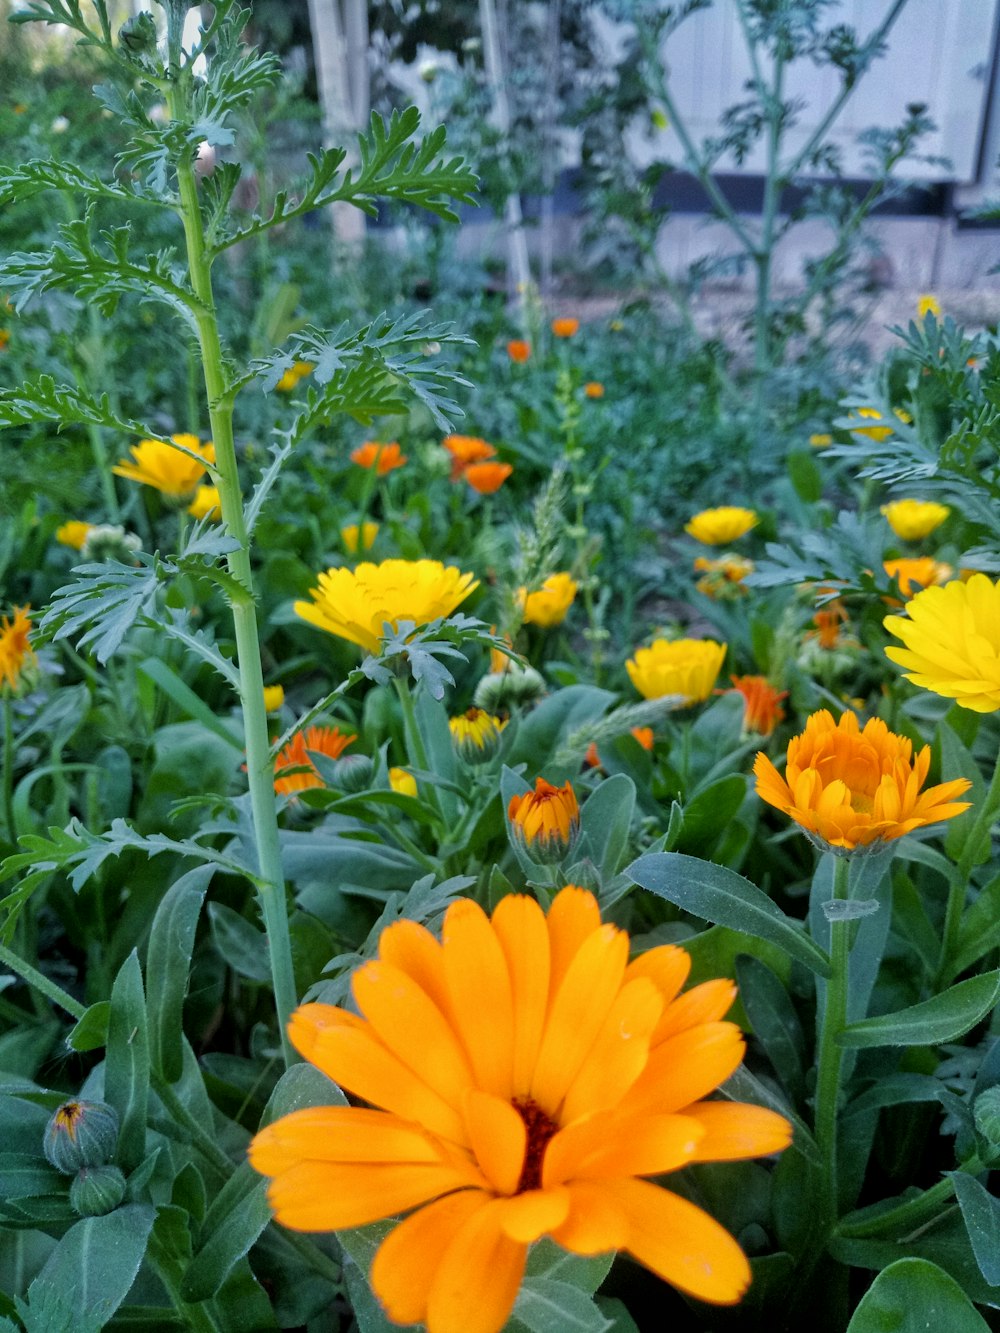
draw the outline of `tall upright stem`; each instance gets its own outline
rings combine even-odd
[[[952,962],[957,952],[960,927],[968,889],[968,885],[979,847],[1000,812],[1000,750],[998,750],[992,780],[982,803],[964,840],[961,854],[953,873],[949,889],[937,976],[937,988],[942,987],[952,976]]]
[[[770,320],[775,228],[782,186],[779,160],[783,114],[782,100],[785,63],[780,50],[776,51],[773,82],[770,89],[761,86],[760,92],[767,118],[765,185],[762,212],[760,245],[755,257],[756,271],[756,290],[754,320],[754,355],[755,377],[753,402],[755,447],[760,448],[765,434],[765,415],[767,403],[768,377],[772,367],[771,325]],[[748,33],[748,43],[754,40]]]
[[[830,923],[830,945],[831,973],[826,985],[826,996],[820,1019],[817,1080],[815,1100],[815,1137],[824,1162],[824,1191],[825,1227],[830,1228],[836,1223],[838,1202],[838,1172],[837,1149],[838,1107],[844,1050],[837,1042],[837,1037],[846,1025],[847,1009],[848,970],[851,921],[833,919]],[[834,862],[833,901],[845,901],[849,895],[849,859],[838,855]]]
[[[211,277],[211,260],[206,248],[193,164],[187,159],[177,166],[180,203],[191,283],[200,304],[196,316],[211,430],[216,456],[215,465],[223,519],[238,547],[227,556],[228,570],[246,593],[231,600],[237,648],[249,788],[261,883],[259,898],[267,936],[277,1012],[286,1064],[296,1058],[287,1036],[287,1021],[297,1003],[273,783],[273,762],[271,758],[263,693],[264,686],[254,600],[249,547],[233,436],[232,405],[229,401]]]

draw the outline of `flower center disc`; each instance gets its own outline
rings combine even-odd
[[[515,1098],[512,1103],[524,1122],[527,1133],[524,1161],[517,1189],[517,1193],[541,1188],[543,1158],[548,1143],[558,1130],[558,1125],[552,1121],[543,1109],[531,1098]]]

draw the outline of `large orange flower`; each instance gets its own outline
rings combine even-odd
[[[381,443],[383,442],[366,441],[351,452],[350,457],[352,462],[365,469],[375,468],[378,476],[383,476],[394,470],[404,466],[409,458],[402,453],[398,442]]]
[[[470,465],[494,458],[496,452],[495,447],[482,438],[456,434],[452,434],[445,437],[442,444],[451,456],[452,462],[450,477],[452,481],[460,480]]]
[[[758,753],[754,767],[759,797],[782,811],[825,846],[851,850],[898,838],[915,829],[954,817],[969,808],[967,803],[954,801],[972,786],[964,777],[923,790],[931,759],[930,747],[924,746],[914,758],[911,740],[890,731],[881,719],[873,718],[861,730],[856,714],[845,711],[837,723],[826,709],[810,715],[804,731],[789,742],[784,778],[764,752]]]
[[[662,945],[628,963],[629,938],[612,925],[602,925],[594,895],[571,886],[558,893],[546,918],[536,901],[516,894],[503,898],[490,919],[471,899],[456,901],[445,915],[442,943],[415,921],[395,922],[381,936],[379,957],[355,972],[352,991],[361,1015],[324,1004],[303,1005],[291,1018],[290,1039],[306,1059],[370,1106],[329,1106],[296,1111],[262,1130],[249,1147],[252,1166],[272,1179],[268,1197],[279,1223],[305,1232],[352,1228],[414,1209],[383,1241],[371,1266],[371,1285],[392,1321],[425,1324],[431,1333],[499,1333],[514,1306],[529,1244],[546,1235],[574,1254],[592,1255],[622,1248],[681,1290],[707,1302],[735,1304],[750,1282],[749,1264],[733,1238],[698,1206],[646,1179],[698,1162],[748,1158],[781,1150],[790,1142],[790,1127],[782,1117],[761,1107],[705,1099],[739,1067],[745,1045],[740,1029],[722,1020],[735,995],[731,981],[709,981],[680,996],[691,960],[678,946]]]
[[[275,776],[274,785],[276,793],[291,795],[303,790],[325,786],[324,782],[310,757],[310,752],[318,752],[336,760],[356,738],[355,734],[344,735],[337,727],[311,726],[304,732],[298,731],[289,743],[282,748],[275,762]],[[280,776],[285,769],[303,769],[286,776]]]

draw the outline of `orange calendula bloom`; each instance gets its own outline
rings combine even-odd
[[[599,382],[591,381],[584,384],[583,389],[584,395],[590,399],[599,399],[603,397],[605,393],[604,385]]]
[[[30,606],[14,607],[12,617],[0,618],[0,682],[12,691],[19,687],[22,671],[36,659],[28,638],[33,627],[29,614]]]
[[[544,864],[551,864],[562,860],[571,849],[579,833],[579,806],[570,781],[559,789],[540,777],[536,781],[534,790],[511,797],[507,812],[511,834],[518,844],[532,859]]]
[[[952,567],[930,557],[896,559],[883,562],[885,571],[890,578],[895,578],[904,597],[908,597],[920,589],[944,583],[951,579],[953,572]]]
[[[725,600],[747,595],[748,591],[742,581],[755,570],[754,562],[734,554],[727,554],[717,559],[702,556],[696,557],[693,563],[693,569],[703,575],[695,584],[698,591],[714,600],[720,599]]]
[[[383,476],[403,466],[408,461],[408,457],[402,454],[399,444],[395,442],[381,443],[383,442],[366,441],[351,452],[350,457],[352,462],[365,469],[375,468],[378,476]]]
[[[8,345],[10,338],[10,332],[6,329],[0,328],[0,352],[2,352]]]
[[[722,694],[740,694],[744,701],[744,714],[743,729],[747,732],[752,732],[765,736],[771,735],[778,723],[784,719],[785,713],[780,704],[788,695],[788,691],[778,691],[764,676],[758,675],[731,676],[732,689],[718,692]]]
[[[299,791],[325,786],[324,781],[309,755],[311,750],[335,759],[339,758],[345,748],[357,738],[355,734],[345,735],[336,727],[311,726],[305,732],[299,731],[280,752],[275,763],[275,791],[279,794],[293,795]],[[279,776],[285,769],[300,769],[309,771],[295,772],[283,777]]]
[[[89,534],[93,529],[94,525],[85,521],[71,520],[57,527],[55,537],[59,543],[78,551],[82,550]]]
[[[493,458],[496,452],[495,448],[482,438],[456,434],[445,436],[442,444],[452,457],[450,480],[455,481],[461,479],[469,466]]]
[[[827,709],[811,714],[802,733],[789,742],[784,777],[763,752],[758,753],[754,767],[759,797],[795,820],[820,846],[850,851],[899,838],[912,830],[957,816],[970,807],[967,802],[955,802],[972,784],[963,777],[922,790],[931,762],[930,746],[924,746],[915,757],[911,740],[891,732],[881,719],[871,718],[862,729],[854,712],[845,712],[836,723]]]
[[[654,749],[655,741],[655,736],[652,728],[647,726],[638,726],[630,729],[630,734],[643,749],[650,752]],[[597,768],[603,765],[595,742],[590,742],[584,757],[584,763],[585,767]]]
[[[306,1232],[352,1228],[407,1212],[377,1250],[368,1278],[389,1319],[437,1333],[499,1333],[510,1316],[523,1276],[529,1245],[544,1236],[580,1256],[624,1250],[672,1285],[702,1301],[734,1305],[750,1284],[750,1266],[735,1240],[701,1208],[651,1180],[694,1162],[745,1159],[780,1151],[790,1143],[791,1128],[785,1118],[763,1107],[707,1098],[740,1066],[745,1043],[738,1025],[724,1020],[736,992],[729,980],[711,980],[682,993],[691,958],[676,945],[662,945],[629,962],[629,935],[602,921],[595,896],[571,885],[559,892],[547,914],[528,896],[508,894],[489,918],[472,899],[453,902],[445,916],[441,941],[415,921],[394,922],[381,935],[379,956],[355,971],[352,986],[358,1013],[318,1003],[303,1005],[292,1016],[288,1034],[304,1058],[368,1105],[303,1108],[264,1128],[250,1144],[250,1165],[271,1179],[268,1198],[279,1223]]]
[[[561,623],[565,618],[578,590],[578,585],[568,572],[560,571],[549,576],[537,591],[528,593],[526,587],[518,589],[517,597],[525,623],[538,625],[543,628],[551,628]]]
[[[494,494],[514,471],[511,464],[497,462],[472,463],[464,469],[463,478],[475,492],[483,495]]]
[[[518,364],[522,364],[526,362],[530,359],[532,351],[530,342],[522,339],[516,339],[508,341],[506,350],[511,361]]]
[[[451,614],[479,584],[473,575],[432,560],[389,559],[377,564],[362,561],[356,569],[332,568],[318,575],[319,585],[309,591],[313,602],[298,601],[294,603],[295,613],[315,626],[352,642],[372,653],[378,653],[386,623],[395,628],[400,621],[412,621],[418,626]]]
[[[574,336],[578,332],[580,325],[579,319],[572,317],[560,317],[553,320],[551,324],[552,333],[559,338],[569,338]]]
[[[123,459],[111,469],[115,474],[152,487],[177,504],[186,506],[193,498],[197,488],[209,465],[215,463],[215,450],[211,442],[202,445],[196,435],[180,433],[170,437],[179,448],[158,440],[143,440],[130,449],[134,462]]]

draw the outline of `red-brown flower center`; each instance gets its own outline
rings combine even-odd
[[[541,1188],[542,1176],[542,1164],[546,1147],[558,1129],[558,1125],[552,1121],[543,1109],[531,1098],[515,1098],[512,1103],[524,1122],[527,1133],[524,1161],[517,1189],[518,1193]]]

